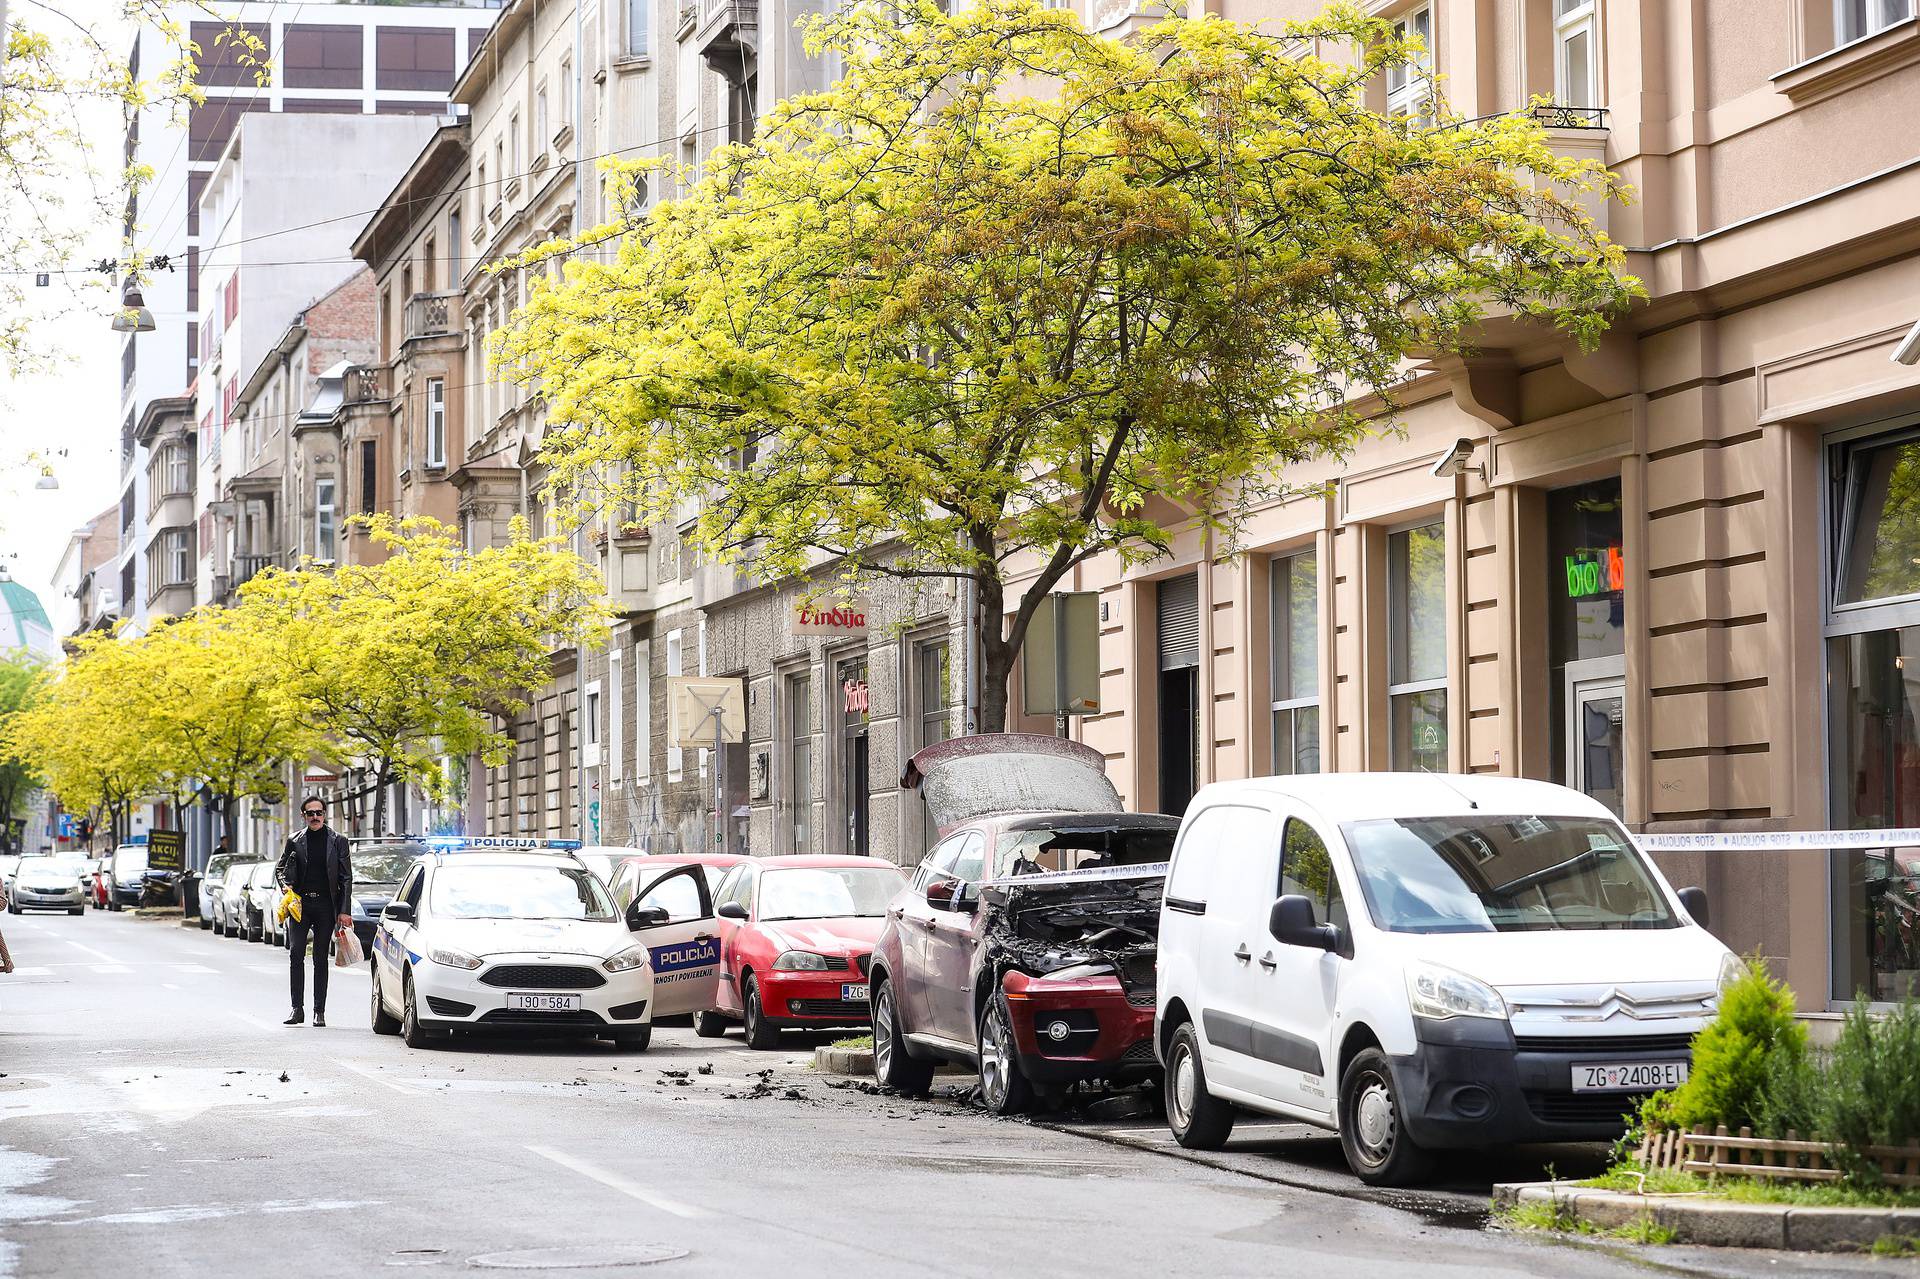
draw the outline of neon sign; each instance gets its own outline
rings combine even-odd
[[[1618,592],[1624,590],[1624,561],[1620,546],[1610,546],[1603,548],[1583,548],[1565,557],[1566,588],[1569,599],[1581,599],[1605,593]]]

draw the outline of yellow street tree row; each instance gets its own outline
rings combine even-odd
[[[69,811],[101,813],[123,832],[128,805],[144,796],[167,795],[181,803],[197,793],[229,822],[239,801],[284,799],[289,766],[318,759],[364,766],[379,785],[375,822],[384,816],[384,784],[404,778],[443,798],[450,781],[443,761],[479,753],[490,765],[503,762],[512,744],[495,719],[518,712],[549,675],[550,654],[560,645],[601,642],[608,622],[597,576],[586,562],[556,542],[532,540],[518,521],[506,546],[467,552],[442,524],[377,516],[366,521],[371,542],[387,553],[382,563],[266,572],[246,584],[233,608],[204,607],[135,639],[96,634],[80,638],[66,664],[44,673],[24,710],[0,720],[0,757],[21,761],[43,779]]]

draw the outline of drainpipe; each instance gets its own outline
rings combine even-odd
[[[584,168],[580,158],[587,150],[584,128],[583,93],[583,19],[580,2],[574,4],[573,61],[572,67],[574,82],[572,95],[574,148],[572,232],[577,238],[584,224]],[[588,842],[586,765],[583,746],[587,738],[587,650],[583,641],[575,645],[576,669],[576,837],[584,844]],[[583,556],[584,530],[577,528],[573,537],[575,553]]]

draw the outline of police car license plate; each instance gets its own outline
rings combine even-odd
[[[1591,1064],[1573,1064],[1572,1069],[1572,1091],[1577,1092],[1631,1092],[1673,1088],[1687,1080],[1690,1066],[1685,1062],[1665,1061],[1657,1062]]]
[[[865,984],[843,984],[841,997],[843,1001],[865,1002],[869,997],[869,987]]]
[[[572,1012],[581,1010],[581,997],[576,994],[510,993],[506,996],[508,1010],[517,1011],[539,1011]]]

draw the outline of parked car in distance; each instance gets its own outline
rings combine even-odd
[[[370,1017],[375,1034],[401,1034],[410,1048],[428,1047],[445,1034],[473,1030],[604,1037],[636,1050],[648,1046],[654,1016],[690,1012],[710,1003],[718,959],[656,967],[649,955],[692,947],[697,934],[712,934],[711,897],[695,866],[668,872],[688,880],[697,905],[695,917],[679,920],[637,904],[619,911],[597,876],[568,853],[435,850],[413,864],[396,898],[385,908],[374,948]]]
[[[696,1015],[695,1030],[701,1037],[718,1037],[730,1021],[741,1021],[750,1048],[776,1048],[783,1029],[865,1026],[869,1020],[867,967],[889,903],[905,883],[904,873],[891,863],[866,856],[784,856],[773,858],[744,858],[727,872],[717,892],[721,970],[713,1006]],[[657,896],[644,895],[637,900],[643,906],[656,902]]]
[[[27,910],[60,910],[76,915],[85,913],[85,898],[77,876],[76,859],[52,856],[31,856],[21,860],[13,876],[7,898],[8,913],[18,915]]]
[[[139,906],[143,892],[148,858],[148,847],[144,844],[120,844],[109,854],[107,871],[104,876],[108,909],[115,911]]]
[[[1137,1082],[1152,1076],[1153,946],[1158,885],[1180,819],[1124,811],[1100,753],[1082,744],[1038,735],[994,734],[950,740],[921,750],[907,764],[902,785],[920,792],[942,837],[893,901],[873,955],[871,1016],[877,1079],[899,1092],[924,1093],[942,1060],[979,1068],[990,1107],[1006,1113],[1048,1100],[1073,1081]],[[982,897],[990,881],[1017,887]],[[1052,875],[1080,872],[1041,891]]]
[[[111,894],[109,890],[111,871],[111,854],[108,853],[95,861],[91,879],[91,902],[96,909],[109,909],[111,904]]]
[[[574,854],[587,868],[600,878],[603,885],[611,888],[615,873],[620,863],[630,857],[646,855],[637,847],[593,845],[579,847]]]
[[[200,925],[203,930],[214,926],[217,910],[217,901],[224,888],[224,875],[227,868],[242,857],[236,853],[216,853],[211,855],[201,871],[201,884],[199,890]]]
[[[213,927],[223,936],[236,937],[245,935],[247,916],[246,892],[254,869],[261,861],[251,858],[236,858],[228,863],[220,879],[214,901],[215,918]]]
[[[261,861],[248,865],[241,895],[241,935],[251,942],[266,941],[272,926],[272,912],[281,892],[275,881],[275,862]]]
[[[369,959],[382,912],[417,859],[428,851],[428,845],[416,840],[386,837],[353,840],[351,845],[352,895],[350,914],[356,936]]]
[[[10,901],[13,880],[21,863],[25,859],[22,855],[12,854],[0,857],[0,901]]]
[[[700,866],[710,891],[715,890],[731,868],[751,858],[737,854],[654,854],[631,853],[616,861],[611,877],[602,877],[622,910],[632,901],[642,882],[659,879],[667,870],[688,865]]]
[[[1167,1123],[1185,1147],[1219,1148],[1242,1108],[1336,1130],[1351,1169],[1368,1184],[1408,1184],[1426,1176],[1436,1151],[1528,1142],[1608,1140],[1644,1096],[1687,1079],[1691,1037],[1715,1014],[1721,989],[1742,971],[1738,960],[1705,929],[1706,899],[1699,889],[1673,891],[1608,810],[1585,794],[1547,783],[1486,775],[1351,774],[1242,780],[1205,786],[1188,807],[1172,859],[1160,927],[1157,1046],[1164,1063]]]

